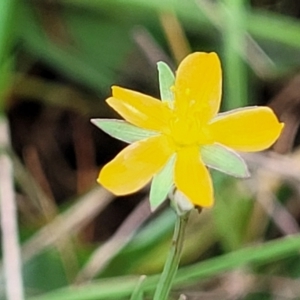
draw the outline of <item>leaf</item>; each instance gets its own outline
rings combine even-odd
[[[249,233],[249,223],[254,212],[253,213],[254,202],[246,188],[241,187],[241,182],[238,182],[231,177],[222,174],[223,180],[218,186],[219,190],[223,192],[217,194],[216,204],[212,212],[213,216],[216,233],[219,237],[219,241],[222,248],[227,252],[238,249],[240,248],[251,240]]]
[[[127,143],[131,143],[145,139],[154,136],[159,134],[157,132],[144,129],[140,128],[122,120],[110,119],[91,119],[91,122],[106,133],[115,138],[125,142]]]
[[[154,176],[151,185],[150,193],[149,197],[151,210],[153,211],[160,206],[165,199],[166,199],[169,192],[172,187],[173,183],[173,172],[175,160],[175,155],[173,155],[169,160],[162,170],[159,173]]]
[[[87,13],[82,13],[82,9],[66,9],[62,18],[65,25],[72,33],[72,41],[78,46],[77,50],[71,50],[64,46],[64,43],[68,43],[68,37],[59,31],[56,41],[41,30],[41,20],[35,18],[36,14],[36,7],[27,1],[22,1],[14,6],[18,6],[16,18],[11,12],[8,19],[13,22],[12,28],[17,35],[11,34],[14,38],[21,37],[26,42],[24,46],[30,52],[32,56],[50,65],[54,70],[92,90],[97,94],[107,94],[110,90],[111,83],[117,81],[119,73],[126,69],[127,56],[132,50],[134,46],[130,37],[123,32],[132,28],[130,21],[123,18],[115,19],[111,10],[107,9],[108,4],[104,5],[106,1],[101,1],[99,11],[93,9],[85,11]],[[7,7],[11,1],[0,1],[0,32],[2,29],[2,13],[4,2]],[[18,20],[22,26],[15,27],[15,20]],[[52,24],[60,24],[59,19],[55,19]],[[104,17],[99,19],[99,12],[101,11]],[[121,43],[122,47],[118,47]]]
[[[190,286],[204,279],[213,278],[220,274],[249,265],[262,266],[297,255],[299,254],[300,240],[299,234],[295,234],[290,236],[270,241],[249,246],[238,250],[201,261],[179,269],[174,283],[178,286]],[[123,276],[99,279],[81,286],[80,288],[75,289],[68,286],[32,297],[28,297],[28,300],[63,300],[70,299],[74,300],[93,299],[101,300],[105,299],[122,299],[127,298],[136,286],[137,278],[132,276]],[[156,274],[148,277],[144,284],[145,291],[151,292],[156,288],[159,277]],[[164,226],[159,228],[163,230]]]
[[[172,71],[166,63],[162,62],[158,62],[157,64],[159,75],[159,83],[161,100],[164,102],[167,102],[170,108],[173,106],[174,94],[171,88],[174,84],[175,80],[175,77]]]
[[[143,284],[146,278],[145,274],[144,276],[143,274],[139,279],[137,284],[131,296],[130,300],[143,300]]]
[[[208,167],[212,168],[233,176],[242,178],[246,178],[250,176],[247,166],[243,159],[235,152],[225,147],[218,144],[208,145],[202,146],[200,150],[203,161]]]

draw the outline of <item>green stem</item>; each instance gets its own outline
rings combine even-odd
[[[173,236],[171,248],[164,266],[164,268],[159,280],[154,296],[153,300],[166,300],[168,296],[179,265],[183,245],[185,228],[188,220],[189,212],[187,212],[181,215],[177,214],[174,233]]]

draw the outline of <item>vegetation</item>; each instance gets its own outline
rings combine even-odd
[[[223,104],[222,111],[250,105],[269,105],[285,125],[284,132],[271,151],[244,156],[252,175],[250,179],[235,179],[212,170],[216,202],[212,209],[205,209],[200,215],[194,210],[187,226],[181,266],[176,277],[170,299],[178,299],[182,293],[189,299],[298,299],[300,292],[299,226],[300,216],[299,188],[300,174],[298,146],[299,105],[300,27],[300,5],[297,1],[261,0],[252,1],[168,0],[73,0],[39,1],[12,0],[0,2],[0,95],[1,99],[0,170],[2,249],[0,299],[15,300],[74,300],[129,299],[138,284],[144,292],[143,299],[151,299],[168,251],[174,224],[175,216],[168,204],[151,215],[148,202],[149,187],[131,196],[116,198],[96,183],[99,169],[126,145],[112,139],[90,123],[90,118],[117,117],[103,101],[111,94],[111,86],[116,84],[158,97],[157,61],[165,61],[175,70],[182,58],[192,51],[216,51],[221,59],[224,73]],[[18,211],[17,217],[7,193],[13,180],[14,197]],[[5,124],[9,124],[11,145],[5,137]],[[16,223],[18,231],[8,232],[7,226],[13,229]],[[16,259],[21,252],[21,261]]]

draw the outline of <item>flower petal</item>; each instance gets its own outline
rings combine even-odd
[[[207,169],[201,160],[198,147],[189,148],[182,148],[177,154],[177,159],[175,163],[175,184],[179,191],[181,191],[194,205],[204,207],[209,207],[213,205],[214,200],[213,195],[213,191],[212,182],[209,173]]]
[[[176,77],[175,86],[175,106],[179,113],[186,114],[189,108],[193,109],[194,111],[201,112],[201,118],[203,122],[207,122],[216,115],[219,110],[221,98],[222,80],[221,67],[219,59],[216,53],[208,53],[196,52],[186,57],[179,66]]]
[[[133,125],[127,122],[122,120],[112,119],[91,119],[91,122],[106,133],[115,138],[125,142],[127,143],[131,143],[144,139],[154,136],[158,135],[160,133],[153,131],[147,130]]]
[[[284,124],[279,122],[273,111],[267,107],[247,107],[249,108],[240,109],[230,112],[222,114],[213,120],[209,126],[210,133],[215,141],[231,148],[235,150],[251,152],[254,151],[260,151],[270,147],[278,138],[283,128]]]
[[[110,162],[103,167],[100,173],[97,181],[110,191],[117,195],[126,195],[135,192],[144,186],[150,181],[154,174],[158,173],[168,160],[173,153],[173,149],[170,147],[168,139],[162,135],[151,137],[151,138],[133,143],[124,149]]]
[[[161,101],[152,97],[130,90],[126,89],[116,86],[112,87],[113,97],[106,99],[107,103],[114,109],[127,121],[139,127],[152,130],[161,131],[167,126],[171,115],[171,112],[167,105],[162,103]]]

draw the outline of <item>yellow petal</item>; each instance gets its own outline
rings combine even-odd
[[[212,206],[214,201],[213,192],[213,188],[210,176],[208,171],[201,160],[198,147],[188,148],[182,148],[177,154],[177,158],[175,164],[175,185],[194,205],[203,207],[207,207]]]
[[[158,131],[162,131],[167,126],[171,113],[170,109],[164,104],[161,101],[149,96],[130,90],[115,86],[112,89],[113,93],[113,97],[107,99],[107,103],[114,109],[127,121],[139,127]]]
[[[138,190],[147,184],[151,180],[152,176],[158,172],[166,163],[172,154],[173,151],[169,144],[168,140],[165,136],[159,135],[148,139],[136,142],[125,148],[110,162],[104,166],[100,172],[98,179],[98,182],[113,193],[117,195],[124,195],[132,193]]]
[[[222,75],[220,61],[216,53],[207,53],[197,52],[187,56],[181,63],[177,71],[175,85],[175,107],[181,114],[186,114],[190,111],[189,108],[197,112],[201,113],[201,118],[205,123],[215,116],[219,110],[221,98],[222,80]]]
[[[245,151],[249,152],[256,151],[260,151],[270,147],[278,138],[283,128],[284,124],[279,122],[273,111],[267,107],[247,107],[249,108],[238,109],[227,113],[221,114],[213,120],[209,126],[209,129],[214,140],[219,143],[239,151]]]

